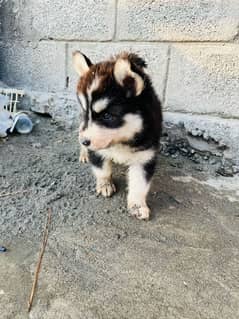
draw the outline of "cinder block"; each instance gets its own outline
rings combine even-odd
[[[189,112],[200,114],[217,114],[223,117],[239,118],[239,44],[225,44],[199,45],[179,44],[172,47],[166,96],[165,105],[166,110],[172,111]]]
[[[41,91],[51,91],[64,90],[66,81],[65,62],[65,44],[57,42],[58,43],[49,42],[27,43],[17,41],[19,42],[6,42],[8,43],[1,42],[0,45],[1,54],[0,59],[0,78],[10,86]]]
[[[219,1],[205,0],[157,0],[153,1],[137,0],[119,0],[118,5],[117,32],[117,38],[121,40],[163,41],[215,41],[232,40],[238,33],[239,9],[239,1],[235,0],[223,0]]]
[[[31,40],[46,39],[50,38],[64,40],[111,40],[114,33],[115,7],[115,1],[107,0],[89,0],[85,1],[73,0],[69,1],[65,0],[38,0],[30,0],[26,1],[18,1],[13,4],[5,4],[5,11],[7,15],[9,28],[6,31],[9,39],[12,37]]]
[[[108,44],[98,43],[94,44],[88,43],[73,43],[69,44],[68,53],[68,65],[69,87],[69,91],[75,92],[76,90],[77,81],[78,77],[73,69],[72,62],[72,54],[75,50],[79,50],[89,57],[93,63],[94,63],[108,59],[111,56],[119,53],[125,51],[133,52],[137,53],[145,59],[148,65],[148,72],[152,79],[155,89],[162,100],[163,94],[167,63],[167,59],[168,45],[164,44],[153,44],[113,43]]]

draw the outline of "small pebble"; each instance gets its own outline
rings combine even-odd
[[[186,148],[182,148],[181,151],[186,154],[187,152],[188,154],[188,150]]]
[[[225,177],[233,177],[233,171],[231,167],[223,167],[223,166],[219,168],[216,172],[216,173]]]
[[[239,166],[232,166],[232,169],[234,174],[239,173]]]
[[[4,246],[0,246],[0,252],[6,252],[7,250]]]
[[[203,167],[199,166],[198,166],[194,168],[196,169],[195,170],[199,171],[203,171]]]
[[[42,144],[40,143],[33,143],[32,146],[34,148],[41,148],[42,146]]]
[[[219,160],[215,158],[213,158],[209,160],[209,164],[213,165],[217,164]]]

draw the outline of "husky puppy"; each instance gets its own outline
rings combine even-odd
[[[90,59],[77,50],[73,55],[73,64],[75,69],[80,77],[77,87],[77,97],[83,111],[82,121],[79,130],[79,138],[81,145],[80,161],[85,162],[90,161],[96,180],[96,192],[106,197],[111,196],[116,190],[112,177],[112,161],[128,166],[128,195],[127,200],[129,212],[139,219],[149,219],[150,210],[146,201],[155,167],[162,122],[161,104],[152,86],[151,80],[145,71],[146,65],[145,61],[136,54],[124,52],[101,63],[93,64]]]

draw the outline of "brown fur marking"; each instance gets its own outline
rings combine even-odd
[[[97,76],[100,80],[100,84],[97,90],[99,93],[104,91],[104,89],[107,85],[108,80],[112,78],[113,77],[113,73],[114,63],[112,62],[103,62],[105,63],[96,64],[91,66],[88,72],[84,75],[83,75],[78,83],[77,92],[80,93],[86,94],[88,86],[89,88],[94,80]]]
[[[86,94],[88,86],[89,88],[97,75],[100,79],[100,84],[98,89],[96,90],[100,93],[104,91],[105,87],[107,87],[108,83],[112,78],[113,76],[114,66],[117,60],[120,59],[125,59],[127,60],[136,67],[141,68],[141,67],[145,67],[147,65],[139,65],[142,64],[139,60],[138,56],[132,53],[124,52],[121,53],[113,57],[108,61],[107,61],[92,65],[87,73],[83,75],[80,79],[78,83],[77,90],[78,93],[81,93]],[[132,85],[131,83],[129,84],[129,80],[131,81],[131,79],[126,79],[125,79],[128,85]]]

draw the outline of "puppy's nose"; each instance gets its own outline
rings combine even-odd
[[[89,139],[85,139],[80,142],[85,146],[89,146],[90,144],[90,140]]]

